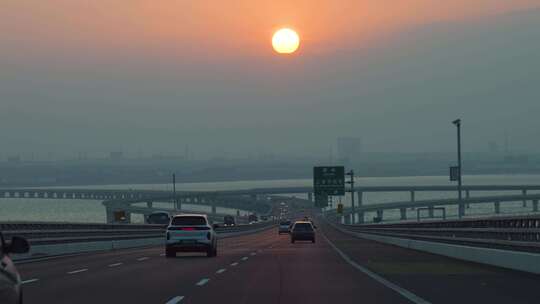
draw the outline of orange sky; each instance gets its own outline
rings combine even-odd
[[[290,26],[301,34],[303,53],[326,53],[354,42],[381,37],[387,34],[414,26],[434,22],[481,17],[538,6],[538,0],[454,0],[450,1],[432,0],[408,0],[386,1],[376,0],[320,1],[309,0],[299,1],[264,1],[242,0],[231,1],[139,0],[53,0],[49,1],[35,0],[3,0],[0,12],[0,36],[6,49],[17,51],[26,47],[59,52],[89,48],[94,52],[120,52],[127,49],[170,50],[183,56],[192,54],[225,55],[266,55],[271,53],[270,38],[273,31],[282,26]]]

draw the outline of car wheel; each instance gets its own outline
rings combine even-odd
[[[295,240],[293,239],[291,239],[291,243],[295,243]]]
[[[215,257],[213,256],[217,255],[217,249],[211,248],[210,247],[207,251],[207,257]]]
[[[312,239],[312,243],[315,243],[315,239]]]
[[[218,253],[217,252],[217,248],[218,247],[214,248],[213,252],[213,256],[216,257]]]

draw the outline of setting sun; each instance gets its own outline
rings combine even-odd
[[[289,54],[294,52],[298,49],[299,45],[299,36],[293,29],[283,28],[274,33],[272,40],[272,45],[274,49],[277,53],[284,54]]]

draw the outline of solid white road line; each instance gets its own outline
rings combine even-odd
[[[321,233],[323,237],[326,241],[345,261],[358,270],[362,272],[370,277],[376,281],[393,290],[398,293],[412,302],[416,304],[432,304],[409,291],[400,287],[377,274],[362,266],[358,264],[354,261],[342,251],[333,244],[325,235]]]
[[[258,253],[254,252],[253,252],[249,255],[254,256]]]
[[[21,281],[22,284],[25,284],[32,283],[40,280],[36,278],[37,279],[30,279]]]
[[[235,263],[230,264],[230,266],[234,266],[233,267],[238,265],[240,263],[237,262],[233,262]]]
[[[143,261],[149,259],[148,257],[140,257],[142,258],[138,258],[137,261]]]
[[[109,267],[116,267],[121,265],[124,263],[118,262],[120,263],[114,263],[107,266]]]
[[[199,286],[203,286],[209,282],[209,279],[205,278],[206,279],[202,279],[195,285]]]
[[[88,269],[86,268],[82,269],[80,269],[67,272],[67,274],[74,274],[88,271]]]
[[[220,269],[215,272],[218,274],[220,274],[226,271],[226,269],[224,268]]]
[[[177,296],[173,298],[166,302],[166,304],[176,304],[181,302],[184,298],[184,296]]]
[[[248,260],[248,257],[242,257],[241,260],[244,261]]]
[[[160,256],[165,256],[165,253],[161,253],[161,254],[158,255]]]

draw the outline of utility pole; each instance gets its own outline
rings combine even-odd
[[[176,176],[173,172],[172,176],[173,190],[173,197],[174,209],[177,210],[177,206],[176,191]]]
[[[350,190],[351,194],[351,210],[352,214],[351,219],[351,224],[354,224],[355,222],[355,200],[354,181],[354,171],[351,169],[350,171],[345,174],[349,176],[350,176],[350,181],[345,182],[348,184],[350,184],[351,188]]]
[[[464,206],[462,203],[462,173],[461,150],[461,119],[457,119],[452,122],[457,128],[457,148],[458,170],[458,215],[461,219],[464,215]]]

